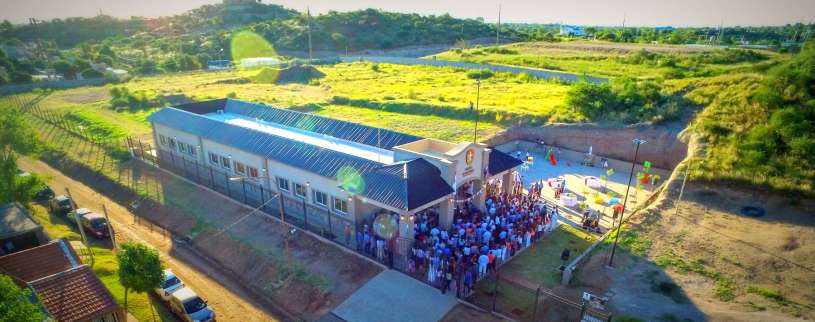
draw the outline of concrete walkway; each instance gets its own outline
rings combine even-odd
[[[361,288],[332,311],[335,316],[349,322],[379,322],[383,321],[396,322],[433,322],[441,320],[457,303],[454,293],[441,294],[440,290],[393,270],[385,270],[370,280]]]

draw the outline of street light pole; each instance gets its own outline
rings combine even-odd
[[[475,118],[474,137],[473,142],[477,144],[477,138],[478,124],[479,118],[478,111],[479,113],[480,93],[480,75],[478,80],[477,78],[476,84],[477,86],[477,96],[475,112]]]
[[[632,160],[632,164],[625,196],[619,222],[616,229],[616,232],[611,254],[609,259],[608,266],[613,267],[613,260],[616,250],[620,233],[621,233],[621,226],[623,222],[624,215],[627,207],[627,201],[633,176],[633,175],[637,160],[638,152],[640,145],[646,143],[646,141],[636,138],[632,141],[635,146],[634,160]]]

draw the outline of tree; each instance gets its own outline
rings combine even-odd
[[[0,274],[0,322],[39,322],[43,321],[44,317],[41,310],[34,304],[28,301],[31,294],[29,290],[20,288],[14,283],[10,277]]]
[[[43,183],[36,176],[22,177],[18,176],[16,162],[18,153],[26,154],[34,151],[36,147],[35,135],[30,127],[21,116],[21,114],[12,107],[7,105],[2,105],[0,108],[0,203],[4,203],[14,201],[25,202],[30,201],[35,189],[39,187]]]
[[[53,63],[53,67],[57,73],[61,74],[66,79],[71,79],[75,78],[77,70],[76,66],[65,60],[60,60]]]
[[[157,251],[143,244],[137,243],[129,242],[121,245],[121,249],[117,254],[117,258],[119,266],[118,273],[119,279],[125,290],[125,308],[127,305],[127,295],[131,290],[140,293],[147,292],[153,289],[160,287],[164,278],[163,273],[163,268]]]

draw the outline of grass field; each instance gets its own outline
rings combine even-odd
[[[158,107],[113,110],[110,105],[110,89],[115,86],[125,86],[132,92],[145,92],[160,98],[179,94],[194,100],[200,100],[230,97],[311,112],[319,115],[388,128],[411,134],[454,141],[471,139],[474,114],[468,110],[470,102],[476,103],[476,81],[467,77],[467,71],[462,69],[363,63],[343,63],[330,66],[317,66],[326,76],[306,84],[276,84],[252,80],[259,70],[185,73],[138,78],[124,84],[76,88],[45,93],[29,93],[20,95],[28,99],[40,96],[38,103],[42,109],[66,116],[89,130],[106,137],[143,136],[151,133],[145,118]],[[571,109],[563,106],[569,86],[561,83],[532,79],[506,74],[498,74],[481,82],[479,106],[482,116],[479,121],[479,135],[484,138],[513,123],[504,115],[531,116],[546,119],[582,119]],[[378,108],[386,104],[384,112]]]
[[[92,267],[93,270],[120,305],[124,306],[124,288],[119,281],[117,273],[118,265],[115,253],[107,246],[91,238],[91,246],[95,260]],[[174,317],[161,302],[145,293],[129,293],[127,311],[140,321],[166,320],[175,321]],[[61,217],[51,214],[43,206],[36,204],[31,204],[32,215],[36,220],[53,239],[64,238],[70,241],[82,241],[79,233],[73,229],[76,227]],[[84,263],[90,265],[89,259],[83,259]]]
[[[710,55],[715,52],[708,48],[691,47],[675,45],[623,44],[598,41],[573,41],[560,43],[534,42],[505,45],[500,47],[507,50],[492,51],[481,48],[448,51],[434,56],[439,59],[531,67],[590,75],[613,77],[624,76],[642,78],[676,78],[676,71],[681,70],[685,73],[709,76],[751,68],[753,63],[743,63],[721,64],[702,62],[697,63],[685,58],[703,55]],[[662,55],[661,59],[644,63],[634,57],[642,49]],[[761,51],[772,61],[780,55]],[[668,63],[670,57],[676,64]]]

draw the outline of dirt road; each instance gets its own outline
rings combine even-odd
[[[157,229],[153,230],[146,226],[134,223],[134,215],[124,207],[119,205],[88,187],[64,175],[41,161],[21,157],[17,166],[26,171],[44,175],[52,188],[60,195],[68,186],[73,196],[79,206],[101,211],[101,203],[106,206],[119,243],[126,241],[138,241],[155,247],[160,253],[167,266],[183,279],[186,284],[207,300],[216,312],[218,321],[277,321],[286,319],[263,306],[260,301],[254,300],[253,295],[237,282],[212,267],[206,260],[199,257],[187,248],[166,237]]]

